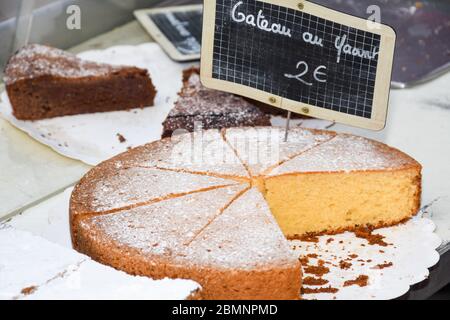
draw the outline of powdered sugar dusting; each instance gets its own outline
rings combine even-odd
[[[171,141],[166,141],[162,142],[163,148],[157,148],[157,157],[152,157],[153,160],[144,161],[142,164],[147,165],[152,165],[163,168],[180,169],[197,172],[199,171],[209,174],[225,175],[243,177],[248,177],[247,171],[228,144],[222,138],[221,133],[217,130],[210,130],[181,135],[172,137]]]
[[[186,252],[186,258],[202,266],[211,266],[216,268],[249,269],[280,266],[288,268],[298,264],[298,259],[293,253],[288,242],[285,238],[272,215],[268,206],[258,189],[252,188],[234,202],[192,242]]]
[[[59,49],[37,44],[30,44],[21,49],[17,54],[10,59],[6,68],[4,80],[7,85],[11,84],[20,80],[38,77],[48,75],[69,78],[77,78],[93,76],[101,76],[120,69],[122,67],[115,67],[110,65],[97,63],[83,60],[72,54]]]
[[[92,226],[97,230],[101,230],[106,236],[123,245],[140,250],[143,254],[170,257],[175,259],[184,252],[184,244],[188,244],[205,225],[221,213],[222,209],[247,187],[246,185],[237,185],[171,199],[166,201],[113,214],[94,217],[89,220],[83,222],[84,228]]]
[[[395,149],[390,148],[385,145],[378,142],[361,137],[344,134],[340,134],[335,138],[285,163],[273,171],[271,175],[276,175],[297,172],[344,172],[374,170],[388,170],[402,168],[409,165],[417,165],[417,162],[403,153]]]
[[[84,208],[83,212],[99,212],[112,210],[129,206],[174,195],[197,191],[208,188],[236,184],[232,181],[203,175],[199,175],[180,172],[165,171],[152,168],[144,168],[135,167],[131,168],[126,168],[114,169],[90,173],[89,179],[84,179],[82,183],[77,187],[78,189],[76,202]]]
[[[261,175],[266,170],[279,163],[287,160],[303,152],[331,139],[336,135],[332,132],[318,131],[314,131],[298,128],[291,128],[287,142],[284,141],[285,135],[285,130],[277,127],[265,127],[263,128],[235,128],[227,129],[225,136],[228,142],[236,150],[238,155],[247,165],[254,176]]]

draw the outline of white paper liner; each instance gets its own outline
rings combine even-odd
[[[61,246],[27,232],[0,225],[0,277],[0,300],[30,299],[35,300],[60,299],[64,300],[91,299],[140,299],[167,299],[171,300],[186,299],[200,287],[194,281],[165,279],[161,280],[152,280],[146,277],[132,276],[96,262],[87,257],[73,250]]]
[[[367,240],[358,238],[352,233],[348,232],[343,234],[330,236],[321,236],[318,243],[296,241],[292,241],[293,246],[300,256],[305,256],[309,254],[318,254],[317,259],[310,258],[308,265],[315,265],[320,258],[325,261],[325,265],[331,271],[322,278],[329,281],[324,287],[330,286],[339,290],[337,293],[304,294],[303,298],[324,300],[331,299],[394,299],[407,293],[411,285],[421,282],[429,276],[429,268],[438,263],[440,256],[436,250],[442,242],[434,232],[435,226],[431,220],[422,217],[421,213],[403,225],[376,230],[374,233],[385,236],[384,241],[391,245],[384,247],[376,245],[369,245]],[[69,200],[72,189],[66,191],[11,219],[8,224],[18,229],[28,231],[71,249],[68,215]],[[356,285],[344,287],[344,281],[353,280],[361,275],[369,276],[368,286],[360,287]],[[347,270],[339,268],[339,261],[348,259],[353,253],[359,257],[348,260],[353,266]],[[391,267],[380,269],[375,269],[378,264],[392,263]],[[308,288],[318,288],[320,287],[304,286]]]
[[[129,65],[147,69],[158,92],[156,98],[154,107],[133,110],[80,115],[61,117],[36,121],[25,121],[17,120],[12,114],[12,108],[5,91],[1,94],[0,113],[6,120],[38,141],[50,147],[62,155],[82,161],[90,165],[95,165],[127,150],[128,148],[159,140],[163,129],[162,124],[172,108],[182,86],[182,71],[195,64],[191,63],[177,63],[171,60],[156,43],[147,43],[136,46],[117,46],[102,50],[89,51],[79,54],[81,58],[97,62],[108,63],[116,65]],[[300,125],[310,128],[323,129],[330,125],[330,121],[316,120],[292,120],[292,126]],[[284,125],[285,121],[282,117],[273,117],[272,121],[274,125]],[[125,138],[126,142],[120,142],[118,134]]]
[[[0,111],[5,119],[37,140],[65,156],[80,160],[91,165],[95,165],[115,155],[125,151],[129,148],[160,139],[162,131],[162,123],[167,116],[182,86],[182,71],[192,64],[173,63],[156,43],[149,43],[136,46],[117,46],[105,50],[87,51],[78,56],[88,60],[119,65],[130,65],[148,69],[153,82],[158,90],[154,107],[124,111],[90,114],[61,117],[36,121],[19,121],[12,114],[12,109],[5,91],[1,97],[3,102],[0,107]],[[117,134],[121,135],[127,140],[121,143]]]

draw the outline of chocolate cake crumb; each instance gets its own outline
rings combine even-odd
[[[336,293],[340,290],[339,289],[328,286],[330,287],[318,288],[302,288],[302,294],[309,294],[326,293]]]
[[[344,282],[344,287],[353,286],[353,285],[357,285],[360,287],[366,287],[368,284],[369,277],[366,275],[360,275],[359,277],[354,280],[349,280]]]
[[[119,133],[117,133],[117,136],[120,143],[123,143],[127,141],[123,135]]]
[[[389,245],[384,241],[383,240],[385,237],[381,235],[376,235],[372,233],[373,229],[366,227],[363,227],[359,228],[354,231],[355,235],[359,238],[366,239],[370,245],[377,245],[385,247]]]
[[[326,240],[328,241],[326,243],[328,244],[334,241],[334,238],[330,238]]]
[[[343,270],[346,270],[350,268],[351,266],[352,268],[352,264],[343,260],[342,259],[339,263],[339,267]]]
[[[316,278],[308,276],[309,277],[304,278],[303,281],[303,285],[316,286],[321,286],[326,284],[330,282],[329,281],[324,279],[318,278]]]
[[[33,293],[37,290],[37,286],[31,286],[29,287],[24,288],[21,290],[21,294],[25,295],[29,295]]]

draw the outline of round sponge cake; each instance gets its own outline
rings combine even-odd
[[[99,165],[88,173],[73,190],[70,208],[71,231],[74,248],[98,261],[129,273],[157,278],[171,277],[195,280],[202,285],[201,297],[205,299],[299,299],[301,286],[301,264],[291,249],[288,240],[307,234],[335,233],[363,226],[375,227],[393,225],[411,217],[418,211],[420,200],[421,166],[413,159],[398,150],[368,139],[326,131],[292,129],[288,141],[284,142],[284,132],[281,128],[262,127],[258,128],[234,128],[221,131],[211,130],[166,139],[131,150]]]

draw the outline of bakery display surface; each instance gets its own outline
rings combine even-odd
[[[73,191],[70,206],[70,223],[74,248],[98,261],[133,274],[159,278],[167,277],[192,279],[202,286],[202,297],[206,299],[294,299],[300,297],[301,277],[300,263],[290,247],[287,239],[299,239],[325,233],[331,234],[363,227],[370,231],[374,227],[394,225],[407,220],[419,211],[421,167],[416,161],[405,154],[380,143],[354,136],[319,130],[292,129],[288,141],[284,142],[283,129],[270,127],[212,130],[176,136],[136,148],[102,163],[90,171],[77,185]],[[335,153],[345,145],[351,152]],[[383,185],[370,193],[367,186]],[[298,202],[299,193],[305,198]],[[309,206],[299,208],[304,202]],[[347,194],[351,201],[341,195]]]
[[[84,60],[115,65],[131,65],[147,70],[157,91],[153,107],[118,111],[74,115],[34,121],[26,121],[17,119],[14,115],[9,96],[6,92],[1,93],[0,112],[3,118],[38,141],[50,147],[57,152],[65,156],[82,161],[90,165],[95,165],[131,148],[150,142],[160,140],[165,130],[163,124],[168,125],[173,119],[168,117],[176,102],[183,87],[183,71],[192,67],[193,63],[174,63],[156,43],[146,43],[135,46],[114,46],[107,49],[84,51],[77,56]],[[226,126],[235,125],[261,125],[278,124],[284,122],[284,118],[272,116],[269,120],[266,113],[261,113],[260,108],[232,95],[224,94],[229,99],[238,101],[243,107],[240,120],[233,120],[238,114],[215,116],[212,124],[221,126],[226,120]],[[300,124],[304,127],[323,129],[332,122],[314,119],[292,120],[292,126]],[[194,120],[202,120],[207,127],[210,117],[197,115]],[[211,108],[211,104],[206,107]]]
[[[397,226],[375,230],[374,235],[382,234],[388,246],[370,245],[367,240],[359,238],[352,232],[329,236],[325,235],[310,239],[318,242],[293,240],[294,250],[302,256],[302,261],[310,273],[304,273],[303,299],[390,299],[402,296],[409,299],[428,298],[448,282],[448,233],[449,186],[447,179],[442,179],[448,171],[448,151],[441,146],[448,145],[447,123],[449,113],[445,105],[448,79],[448,75],[413,90],[395,90],[391,92],[390,118],[386,130],[379,132],[370,132],[333,124],[333,130],[351,132],[385,142],[406,151],[424,165],[423,212],[406,223]],[[152,130],[139,130],[141,137],[148,134],[148,139],[140,143],[158,139],[162,131],[151,119],[158,117],[162,123],[168,114],[153,113],[151,118],[142,117],[141,111],[110,113],[105,113],[105,121],[89,121],[90,117],[100,117],[97,113],[86,118],[82,114],[78,123],[66,121],[60,123],[58,118],[32,122],[34,126],[17,120],[3,106],[8,104],[4,93],[1,111],[4,118],[42,142],[63,154],[69,154],[74,158],[95,164],[132,146],[139,145],[139,138],[125,130],[129,122],[139,128],[141,118],[145,118],[145,125]],[[71,249],[68,226],[69,190],[46,201],[39,195],[40,204],[13,218],[9,223],[20,229],[26,230]],[[144,46],[133,47],[149,40],[137,23],[131,23],[72,50],[79,52],[95,49],[80,56],[93,61],[123,64],[135,64],[129,60],[132,56],[134,61],[141,61],[139,67],[143,67]],[[24,169],[31,165],[27,159],[45,159],[52,151],[46,148],[38,152],[32,148],[30,139],[2,120],[0,126],[3,133],[2,163],[9,168],[8,175],[0,174],[11,192],[2,198],[2,203],[26,206],[28,202],[16,199],[15,195],[25,190],[31,197],[35,192],[29,187],[21,187],[18,182],[8,177],[23,176]],[[52,158],[48,168],[28,169],[26,183],[39,179],[54,170],[50,164],[63,162]],[[41,189],[49,194],[56,194],[57,187],[40,182]],[[324,263],[330,271],[319,278],[316,274],[327,269],[313,268]],[[53,181],[62,188],[70,183],[55,177]],[[129,44],[133,46],[96,50],[118,44]],[[322,128],[331,124],[315,120]],[[276,119],[276,124],[284,126],[284,119]],[[126,142],[119,142],[118,132],[125,138]],[[99,128],[94,135],[88,132],[93,128]],[[167,74],[171,69],[171,64],[165,64]],[[30,266],[34,261],[29,256],[26,261]],[[439,264],[428,271],[439,260],[438,251],[441,256]],[[441,246],[437,234],[445,241]],[[438,226],[433,234],[434,226],[428,218]],[[145,53],[158,55],[157,50]],[[179,72],[190,66],[179,67]],[[108,121],[112,123],[111,127],[104,125]],[[135,112],[140,116],[128,117]],[[74,183],[79,178],[70,177]],[[145,112],[156,108],[145,108]],[[128,121],[117,121],[126,117]],[[15,274],[17,279],[24,275]],[[84,146],[90,146],[87,153]],[[14,165],[7,161],[12,158]],[[309,126],[310,120],[304,124]]]
[[[16,118],[22,120],[36,120],[71,115],[100,112],[123,110],[153,106],[156,91],[147,70],[134,67],[116,66],[83,60],[72,54],[55,48],[37,44],[31,44],[24,47],[11,57],[6,67],[4,80],[9,99],[13,108],[13,113]]]

